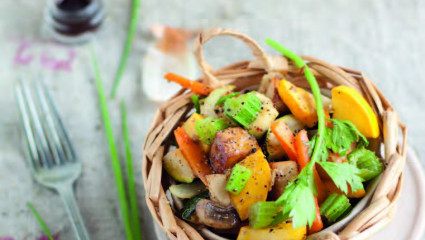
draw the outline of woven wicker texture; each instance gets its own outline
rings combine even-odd
[[[383,148],[382,156],[386,167],[378,182],[366,207],[349,222],[340,228],[332,231],[325,230],[308,238],[311,239],[366,239],[390,223],[396,210],[396,205],[400,195],[403,177],[402,173],[405,164],[406,156],[407,128],[399,120],[396,112],[389,102],[366,75],[359,71],[333,65],[313,57],[303,56],[303,58],[308,64],[322,89],[330,89],[339,85],[346,85],[355,89],[362,94],[372,107],[378,118],[379,126],[381,130],[380,144]],[[310,88],[302,72],[291,62],[281,56],[268,56],[255,41],[246,35],[228,29],[214,28],[202,32],[196,40],[195,56],[202,71],[203,77],[197,81],[208,83],[214,87],[232,83],[239,90],[257,86],[265,74],[270,73],[284,74],[285,78],[300,87]],[[186,118],[188,113],[193,107],[190,97],[193,93],[182,89],[158,109],[152,122],[143,147],[143,163],[142,167],[144,182],[146,190],[146,201],[153,217],[170,239],[226,239],[219,236],[205,228],[195,228],[188,223],[180,219],[176,214],[180,204],[178,199],[174,199],[163,190],[168,186],[162,178],[162,159],[168,148],[166,141],[178,123]],[[239,62],[217,70],[213,71],[204,58],[202,46],[208,41],[216,36],[231,36],[240,39],[247,45],[254,55],[255,60]],[[398,144],[399,134],[401,133],[402,141]]]

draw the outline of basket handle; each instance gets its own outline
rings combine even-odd
[[[214,37],[221,36],[231,36],[237,38],[241,40],[246,44],[253,54],[256,59],[262,64],[264,68],[267,72],[271,69],[272,65],[271,60],[264,50],[259,46],[257,42],[248,36],[231,29],[221,28],[213,28],[211,29],[207,29],[200,33],[195,41],[195,51],[194,53],[205,80],[207,81],[207,83],[213,86],[219,86],[221,85],[220,81],[212,73],[212,69],[210,65],[206,61],[204,57],[203,50],[203,45],[208,41]]]

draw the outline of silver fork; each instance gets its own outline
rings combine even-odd
[[[16,97],[26,138],[30,157],[30,164],[32,168],[32,173],[35,179],[43,186],[54,189],[59,193],[64,203],[70,219],[79,240],[88,240],[89,236],[86,229],[73,192],[73,184],[80,175],[82,171],[82,164],[77,161],[76,155],[71,142],[64,127],[54,103],[44,83],[40,81],[33,81],[30,83],[20,80],[15,89]]]

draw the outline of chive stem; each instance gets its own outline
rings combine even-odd
[[[131,17],[127,35],[125,44],[123,52],[121,58],[118,70],[114,81],[112,90],[110,96],[112,99],[115,98],[116,93],[127,62],[136,30],[138,21],[138,10],[140,7],[140,0],[133,0],[132,5]]]
[[[50,240],[54,240],[54,239],[51,233],[47,227],[47,226],[39,214],[34,207],[30,202],[27,202],[27,205],[30,209],[36,218],[46,235],[49,239]]]
[[[128,181],[128,192],[130,203],[132,224],[133,232],[135,239],[140,240],[143,238],[141,233],[139,213],[137,201],[137,196],[134,178],[131,149],[130,142],[128,127],[126,105],[123,99],[121,102],[122,130],[123,134],[126,156],[127,167]]]
[[[91,58],[93,66],[98,94],[100,106],[106,134],[109,145],[110,155],[115,179],[121,208],[124,225],[127,237],[128,240],[134,240],[133,234],[131,230],[131,223],[125,190],[125,187],[121,170],[118,153],[114,139],[114,136],[108,110],[106,98],[100,71],[95,53],[93,46],[91,48]]]

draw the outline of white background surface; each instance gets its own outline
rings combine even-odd
[[[149,214],[144,206],[140,168],[141,148],[146,131],[157,105],[147,101],[140,91],[140,61],[148,45],[147,28],[151,23],[163,23],[175,26],[198,27],[231,27],[250,35],[262,44],[263,38],[270,37],[283,43],[297,53],[314,56],[339,65],[361,70],[371,78],[395,106],[400,115],[400,119],[409,126],[409,142],[421,156],[425,156],[425,130],[423,109],[425,102],[423,68],[425,33],[425,1],[372,0],[284,1],[273,0],[257,1],[227,0],[204,1],[194,0],[142,0],[140,32],[136,35],[134,47],[118,96],[128,102],[132,144],[135,163],[137,182],[142,210],[145,239],[152,239],[153,228]],[[86,46],[69,49],[39,41],[39,32],[45,0],[0,0],[0,218],[0,236],[11,236],[17,239],[35,239],[42,234],[39,226],[25,205],[28,200],[34,204],[53,232],[61,232],[61,239],[74,239],[72,231],[60,200],[56,194],[39,186],[31,180],[24,157],[17,110],[13,96],[13,85],[18,75],[42,74],[51,88],[80,157],[84,164],[84,173],[76,187],[76,194],[92,239],[125,239],[105,136],[103,130]],[[125,34],[128,17],[128,1],[116,0],[106,0],[108,15],[103,29],[97,38],[95,44],[106,87],[109,91],[117,67]],[[208,43],[207,57],[214,67],[223,66],[238,60],[250,58],[248,50],[241,43],[223,38]],[[69,71],[51,69],[48,58],[68,59],[71,50],[76,54]],[[33,57],[26,66],[14,64],[17,49],[24,43],[31,44],[25,53]],[[118,102],[110,102],[116,138],[120,140]],[[404,217],[413,219],[409,212]],[[264,48],[272,54],[271,48]]]

